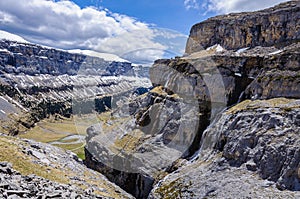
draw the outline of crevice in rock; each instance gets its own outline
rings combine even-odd
[[[86,149],[85,150],[86,158],[84,162],[85,165],[89,168],[99,172],[106,176],[109,180],[122,188],[122,189],[131,194],[136,198],[139,199],[146,199],[150,193],[153,188],[153,185],[155,180],[151,177],[144,175],[140,173],[131,173],[114,169],[96,160],[90,152]]]
[[[211,102],[200,102],[199,105],[199,111],[201,114],[199,117],[199,121],[197,133],[196,133],[193,141],[191,145],[187,151],[188,152],[183,155],[183,158],[188,159],[194,155],[200,148],[201,146],[200,144],[203,133],[210,124],[211,122]]]

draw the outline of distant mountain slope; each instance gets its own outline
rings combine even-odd
[[[101,58],[105,60],[106,61],[126,62],[130,62],[127,60],[123,59],[116,55],[108,53],[102,53],[91,50],[71,49],[73,50],[67,50],[67,52],[75,54],[79,54],[86,55],[88,56]],[[10,33],[2,30],[0,30],[0,40],[6,40],[15,41],[21,43],[31,43],[29,42],[20,36],[15,34]],[[46,46],[41,45],[41,46],[46,47]]]

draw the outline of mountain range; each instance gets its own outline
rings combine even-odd
[[[157,59],[150,68],[133,64],[117,56],[85,50],[61,50],[30,43],[18,36],[2,31],[0,33],[0,117],[1,126],[0,147],[0,198],[214,198],[300,198],[300,31],[300,1],[294,0],[260,11],[239,13],[217,16],[195,24],[191,29],[184,55],[169,59]]]

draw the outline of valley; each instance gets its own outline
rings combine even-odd
[[[300,198],[300,6],[299,1],[289,1],[261,11],[237,13],[213,17],[194,25],[191,29],[184,55],[171,58],[156,59],[151,67],[133,64],[119,57],[80,50],[60,50],[22,41],[0,40],[0,141],[1,145],[0,164],[0,198],[8,198],[15,195],[21,198],[136,198],[140,199],[181,198]]]

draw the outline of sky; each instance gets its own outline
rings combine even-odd
[[[183,55],[184,51],[185,45],[191,26],[208,18],[220,14],[235,12],[260,10],[287,0],[170,0],[0,0],[0,29],[15,34],[19,35],[31,42],[61,49],[86,49],[95,51],[115,54],[132,62],[139,63],[150,62],[156,59],[171,56]]]

